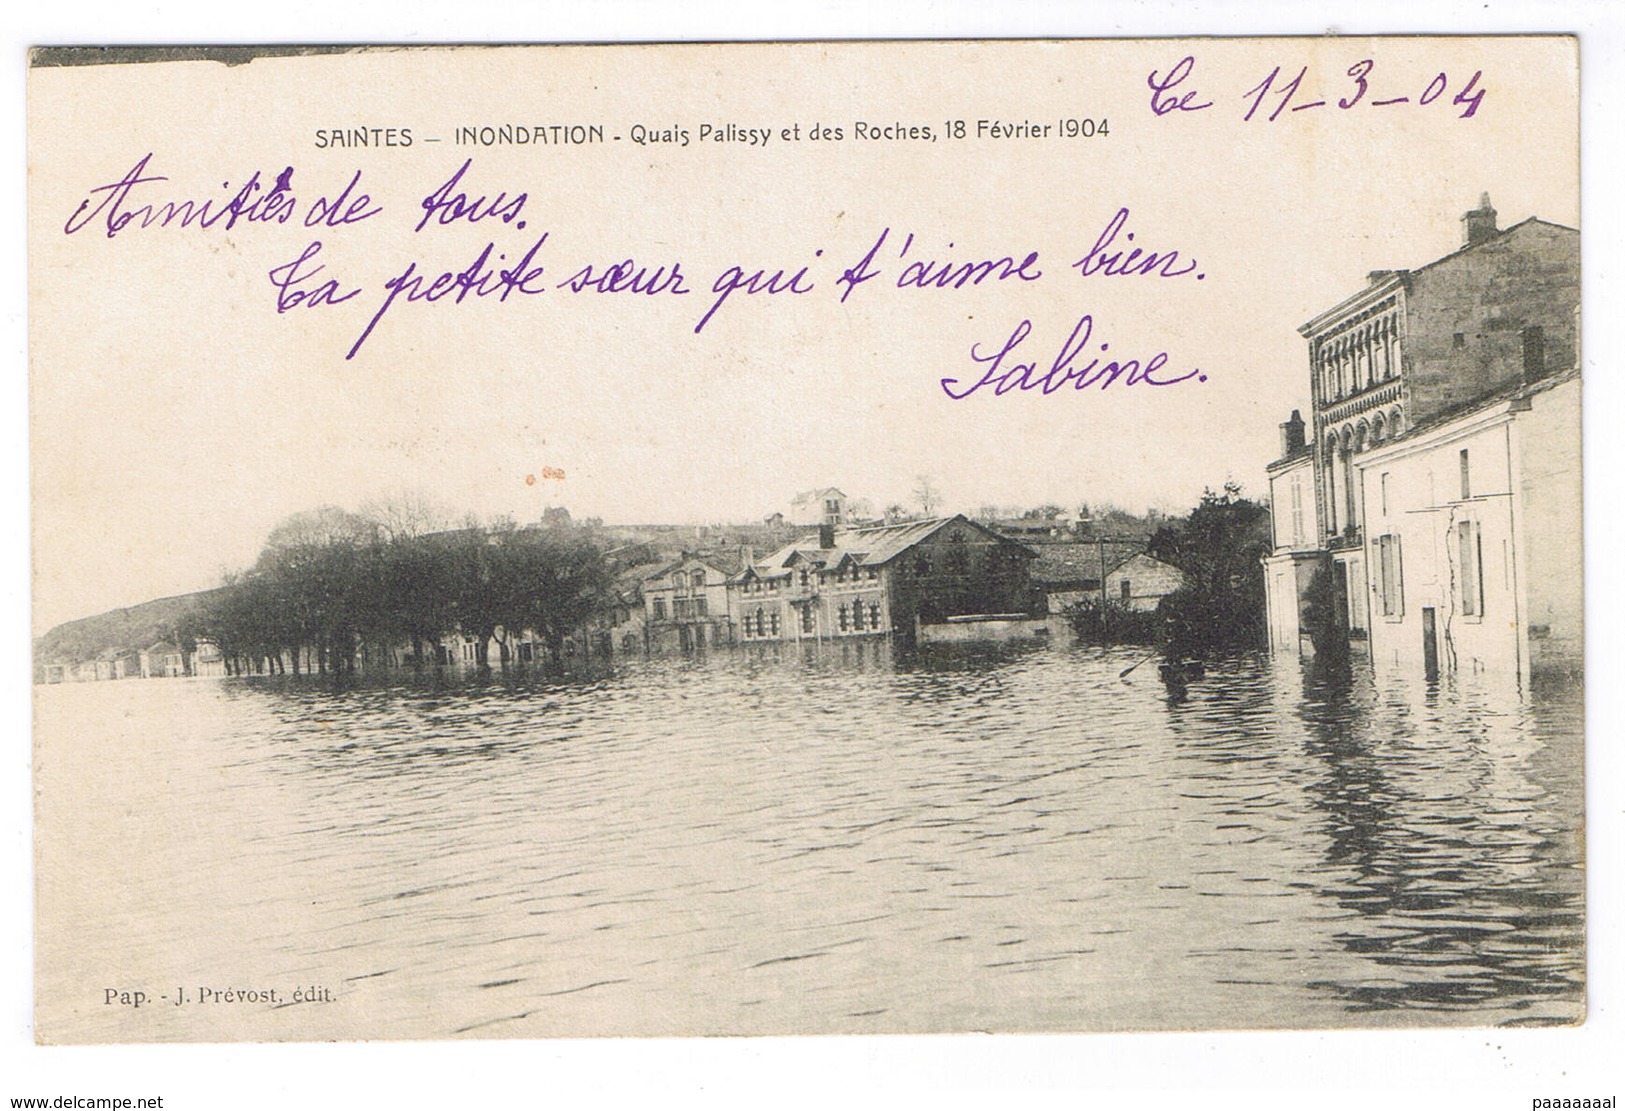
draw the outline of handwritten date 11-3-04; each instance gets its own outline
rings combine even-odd
[[[1278,64],[1238,98],[1246,106],[1243,120],[1249,122],[1258,117],[1272,123],[1285,113],[1327,108],[1340,112],[1364,107],[1431,106],[1453,91],[1447,105],[1460,109],[1458,119],[1474,118],[1486,95],[1480,69],[1461,82],[1442,70],[1429,77],[1374,77],[1375,61],[1366,57],[1349,66],[1331,87],[1320,86],[1306,64],[1295,72]],[[1216,105],[1196,89],[1194,77],[1195,56],[1186,56],[1165,71],[1152,70],[1145,80],[1150,91],[1150,107],[1154,115],[1200,111]]]

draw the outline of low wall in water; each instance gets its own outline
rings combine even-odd
[[[1048,637],[1055,617],[1032,617],[1025,615],[979,615],[977,616],[953,618],[941,623],[919,624],[917,628],[917,644],[944,643],[997,642]]]

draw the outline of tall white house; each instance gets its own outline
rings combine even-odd
[[[1431,675],[1454,670],[1528,675],[1556,669],[1579,670],[1582,655],[1583,611],[1581,540],[1580,380],[1577,368],[1505,392],[1393,443],[1379,446],[1356,458],[1357,480],[1362,493],[1371,602],[1370,647],[1374,665],[1407,667]]]

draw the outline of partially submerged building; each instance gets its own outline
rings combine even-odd
[[[961,515],[889,525],[839,530],[828,524],[744,568],[728,582],[729,603],[741,641],[818,640],[868,636],[893,636],[905,643],[915,643],[920,627],[965,615],[1025,615],[1041,611],[1042,602],[1028,572],[1034,551]]]
[[[1487,195],[1463,219],[1463,247],[1418,270],[1373,271],[1365,288],[1299,328],[1309,345],[1312,409],[1308,423],[1295,411],[1283,427],[1282,456],[1269,466],[1274,550],[1265,561],[1271,642],[1278,651],[1301,651],[1317,637],[1344,636],[1370,643],[1374,660],[1427,672],[1493,669],[1527,675],[1534,668],[1578,668],[1582,618],[1579,423],[1579,232],[1534,218],[1500,230]]]

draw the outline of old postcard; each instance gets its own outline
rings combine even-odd
[[[1535,36],[414,48],[39,49],[28,72],[30,389],[33,516],[37,1039],[49,1043],[1562,1025],[1585,1020],[1578,49],[1571,37]]]

